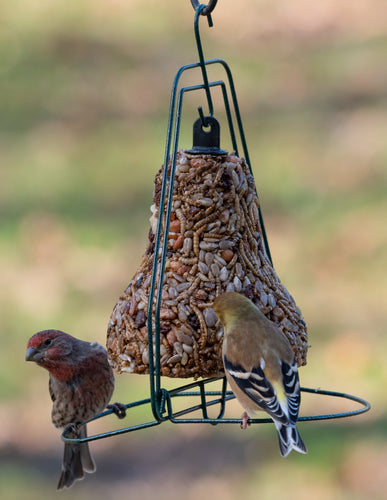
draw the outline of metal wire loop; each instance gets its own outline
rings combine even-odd
[[[200,36],[199,23],[199,18],[202,12],[204,5],[200,5],[196,11],[195,16],[194,26],[194,30],[200,64],[204,86],[206,94],[209,111],[209,115],[213,117],[213,104],[210,90],[209,85],[205,59],[204,58],[203,50]],[[211,18],[210,14],[208,18],[209,19]],[[213,25],[211,21],[210,26]]]
[[[204,113],[201,105],[200,107],[199,105],[198,110],[199,116],[201,120],[202,125],[205,129],[206,128],[209,126],[207,120],[207,119],[204,115]]]
[[[241,424],[241,418],[224,418],[226,402],[235,398],[232,392],[227,390],[226,377],[222,379],[209,379],[196,382],[169,391],[164,389],[160,390],[158,401],[160,412],[156,419],[143,423],[77,439],[68,437],[69,429],[65,430],[62,435],[62,440],[66,443],[79,443],[97,440],[130,432],[158,425],[167,420],[175,424],[182,424],[191,423],[216,425],[221,424]],[[370,404],[362,398],[345,393],[301,387],[301,392],[319,395],[336,397],[351,400],[362,406],[355,410],[331,414],[300,416],[297,421],[317,421],[344,418],[362,414],[370,410]],[[143,400],[124,405],[129,410],[142,406],[151,405],[151,397]],[[272,418],[250,418],[250,423],[255,424],[272,423]],[[205,385],[220,381],[222,385],[221,390],[207,390]],[[89,422],[110,415],[114,410],[109,409],[92,418]],[[181,409],[177,401],[183,399],[188,396],[189,400],[188,407]],[[211,407],[218,408],[218,415],[210,418],[207,409]],[[194,415],[197,411],[201,412],[201,416]],[[173,406],[176,401],[176,407]],[[190,418],[189,414],[193,414]]]
[[[218,0],[209,0],[208,4],[207,4],[201,12],[201,15],[210,15],[214,9],[216,5]],[[191,0],[191,3],[195,11],[198,9],[201,4],[200,3],[198,0]]]

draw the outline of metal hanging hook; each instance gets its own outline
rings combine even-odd
[[[204,86],[205,91],[209,110],[209,115],[213,117],[213,105],[208,79],[206,67],[206,63],[204,59],[203,51],[200,37],[199,26],[199,18],[206,8],[206,6],[202,4],[198,6],[195,12],[194,29],[195,36],[199,58],[200,67],[201,69]],[[212,20],[210,14],[208,14],[208,18],[210,27],[212,26]],[[196,1],[198,0],[191,0],[191,2]],[[212,8],[214,8],[214,4]]]
[[[209,0],[208,4],[203,7],[205,8],[201,11],[201,15],[205,15],[209,16],[212,12],[214,9],[216,5],[218,0]],[[195,11],[196,11],[201,4],[200,4],[198,0],[191,0],[191,3]]]

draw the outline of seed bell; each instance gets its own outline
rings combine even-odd
[[[259,203],[252,174],[244,159],[219,149],[219,123],[212,117],[205,117],[211,131],[205,132],[200,118],[194,124],[194,144],[192,150],[179,150],[177,154],[169,228],[167,250],[160,306],[160,357],[161,375],[178,378],[219,376],[224,373],[221,353],[223,330],[211,306],[215,297],[223,292],[232,291],[240,292],[252,300],[266,316],[278,326],[290,342],[299,366],[306,364],[307,346],[307,330],[300,311],[292,297],[280,281],[266,252],[259,214]],[[149,373],[149,352],[147,326],[148,302],[152,273],[154,255],[156,230],[159,214],[163,167],[156,174],[148,240],[140,266],[115,306],[109,322],[107,344],[110,361],[117,372]]]

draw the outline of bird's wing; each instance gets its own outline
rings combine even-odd
[[[249,371],[245,370],[241,365],[232,363],[226,356],[223,357],[225,368],[240,389],[253,401],[262,409],[266,411],[274,420],[286,424],[290,422],[287,414],[283,407],[278,400],[276,392],[273,386],[266,376],[260,365],[254,367]]]
[[[298,372],[296,361],[294,360],[291,365],[282,361],[281,366],[284,387],[288,402],[288,415],[290,423],[296,424],[298,417],[299,408],[300,404],[300,388]]]

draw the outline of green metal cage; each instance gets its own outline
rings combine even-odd
[[[150,421],[78,439],[67,438],[68,430],[63,431],[62,438],[66,443],[77,443],[91,441],[118,435],[158,425],[165,421],[174,423],[233,424],[241,424],[241,418],[224,418],[227,402],[234,398],[233,393],[227,389],[226,377],[212,378],[193,382],[180,387],[168,390],[162,386],[160,360],[160,311],[162,288],[167,251],[169,225],[172,203],[172,197],[182,114],[183,97],[189,92],[204,91],[208,108],[208,117],[214,117],[214,108],[211,89],[220,88],[228,126],[232,148],[239,157],[238,139],[242,147],[243,153],[252,175],[251,165],[231,70],[223,59],[204,59],[199,29],[199,21],[202,16],[207,17],[209,27],[213,26],[211,14],[218,0],[210,0],[209,5],[199,4],[197,0],[190,0],[195,10],[194,31],[199,58],[199,62],[182,66],[178,71],[173,82],[170,104],[160,201],[159,217],[155,239],[154,256],[160,255],[160,259],[154,258],[153,264],[149,296],[147,325],[149,350],[149,382],[150,396],[145,399],[123,405],[127,411],[144,405],[150,407],[153,417]],[[370,404],[362,398],[343,393],[302,387],[300,392],[346,399],[362,405],[354,410],[340,413],[300,416],[298,420],[303,421],[335,419],[357,415],[370,410]],[[197,69],[201,69],[202,83],[179,88],[182,73]],[[226,76],[225,80],[209,81],[207,67],[216,65],[222,69]],[[271,262],[271,257],[261,212],[259,216],[266,253]],[[269,418],[257,418],[248,420],[252,423],[268,423],[273,421]],[[201,106],[197,109],[204,128],[207,119]],[[109,409],[99,414],[89,421],[96,420],[111,414],[113,410]],[[209,417],[209,407],[216,413],[215,417]],[[189,401],[186,406],[182,402]],[[152,309],[155,303],[154,315]]]

